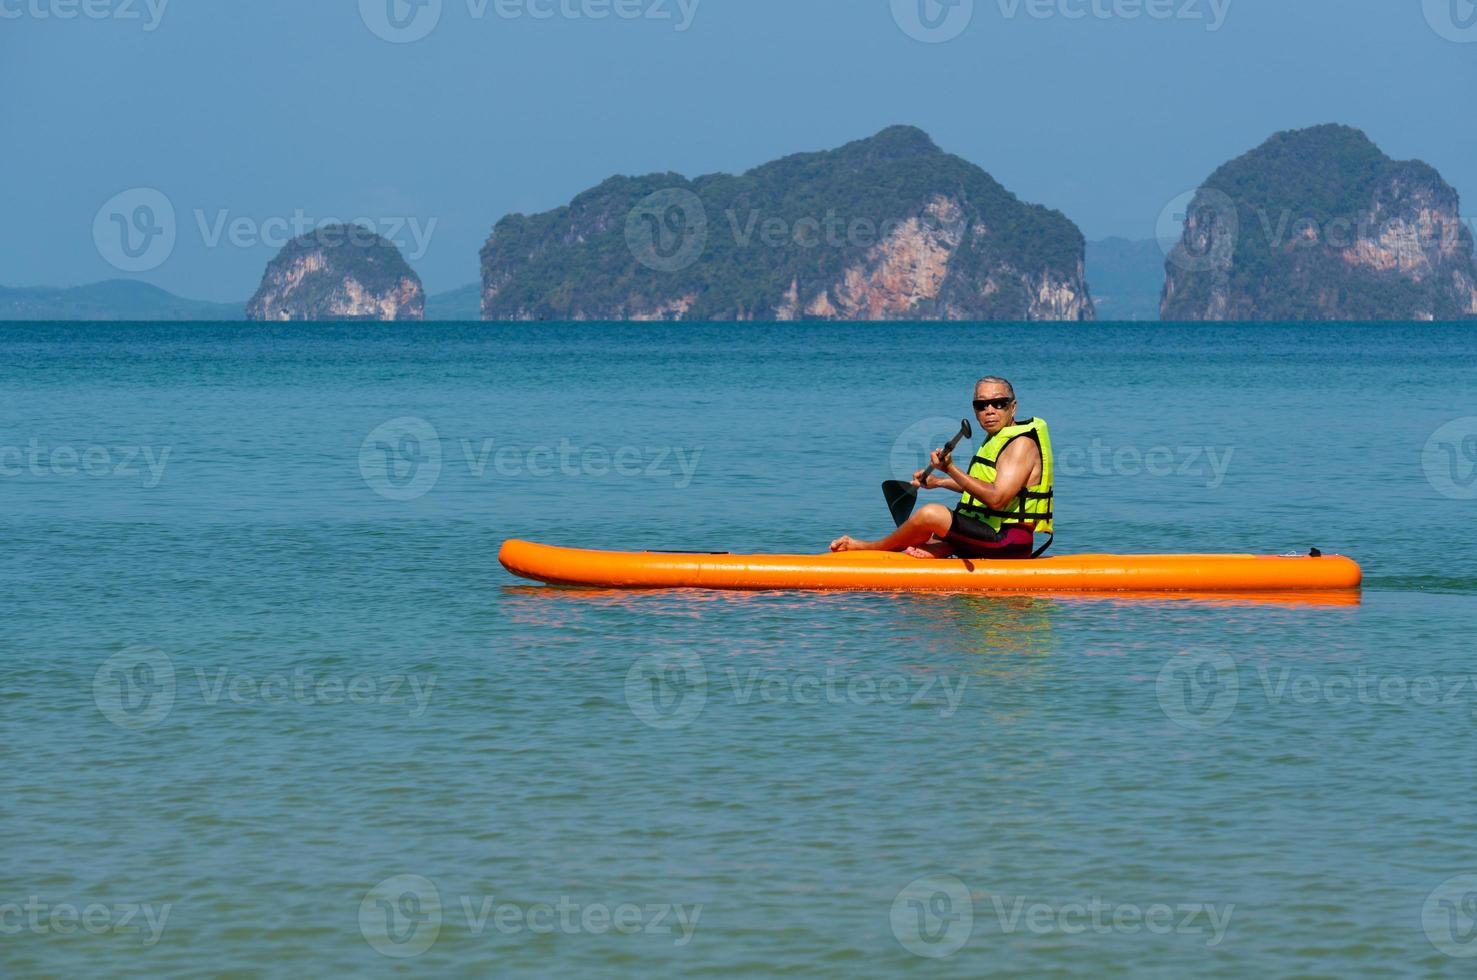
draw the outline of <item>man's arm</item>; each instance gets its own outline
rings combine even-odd
[[[967,492],[993,509],[1002,510],[1024,490],[1041,458],[1039,446],[1034,439],[1022,437],[1012,442],[997,461],[995,482],[986,482],[971,477],[950,461],[947,472],[952,483],[956,484],[960,492]]]

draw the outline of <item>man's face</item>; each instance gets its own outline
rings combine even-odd
[[[992,436],[1004,428],[1014,424],[1016,404],[1007,386],[994,383],[977,385],[974,395],[974,405],[977,418],[982,428]]]

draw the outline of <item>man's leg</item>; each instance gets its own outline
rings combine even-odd
[[[939,504],[929,504],[922,507],[910,517],[908,521],[891,534],[878,541],[860,541],[847,536],[838,539],[831,544],[831,551],[899,551],[928,543],[935,536],[942,537],[949,532],[953,515],[949,509]]]

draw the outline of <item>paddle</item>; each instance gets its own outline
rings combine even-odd
[[[887,504],[896,525],[900,527],[908,520],[916,506],[919,487],[913,486],[911,482],[895,481],[886,481],[883,485],[883,490]],[[972,428],[968,420],[961,420],[961,427],[958,433],[945,447],[946,453],[952,453],[959,442],[965,438],[972,437]],[[931,464],[923,472],[924,482],[933,468]]]

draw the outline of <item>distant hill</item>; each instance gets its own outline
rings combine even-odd
[[[425,297],[421,281],[392,242],[360,225],[329,225],[291,240],[267,266],[260,288],[246,306],[247,319],[269,321],[323,321],[346,320],[412,321],[424,319]]]
[[[31,287],[25,288],[0,287],[0,320],[79,320],[202,321],[241,320],[245,318],[244,304],[225,304],[185,299],[146,283],[132,280],[111,280],[83,286],[64,288]]]
[[[477,283],[471,283],[462,287],[426,297],[425,317],[426,321],[476,321],[481,319],[480,305],[481,299],[481,286]]]
[[[1083,278],[1083,237],[1075,224],[1058,211],[1023,202],[975,164],[944,152],[920,129],[900,125],[833,150],[792,155],[739,175],[713,174],[690,180],[674,172],[610,179],[555,211],[529,216],[515,213],[499,221],[482,252],[482,314],[497,320],[1091,320],[1095,312]]]
[[[1419,161],[1393,161],[1361,131],[1338,124],[1275,134],[1261,146],[1219,168],[1203,183],[1188,211],[1183,237],[1169,257],[1162,316],[1176,320],[1449,320],[1477,317],[1477,274],[1472,235],[1461,219],[1458,194],[1433,167]]]
[[[1138,240],[1114,237],[1098,241],[1089,241],[1086,246],[1086,277],[1100,320],[1158,321],[1160,317],[1160,303],[1165,277],[1165,254],[1157,239]]]

